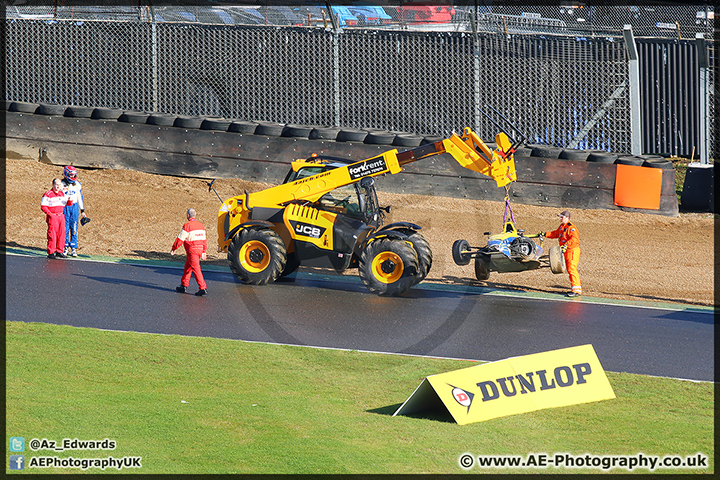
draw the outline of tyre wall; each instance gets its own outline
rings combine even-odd
[[[308,157],[314,153],[361,160],[395,148],[402,151],[439,138],[427,138],[401,133],[293,126],[211,118],[196,120],[185,117],[166,118],[145,113],[89,108],[60,111],[31,105],[16,105],[14,101],[6,113],[6,157],[32,159],[55,165],[71,164],[84,168],[131,169],[153,174],[207,178],[239,178],[260,182],[277,183],[283,179],[293,159]],[[650,168],[663,168],[660,208],[649,210],[616,205],[614,199],[616,164],[622,157],[614,154],[573,151],[565,153],[560,149],[536,146],[532,148],[521,148],[515,156],[518,180],[510,188],[511,201],[522,204],[585,209],[615,209],[673,216],[678,214],[674,169],[671,162],[637,158],[633,160],[637,165],[645,163]],[[376,179],[379,190],[395,193],[432,195],[502,201],[506,192],[487,177],[462,167],[446,153],[406,165],[402,173]]]

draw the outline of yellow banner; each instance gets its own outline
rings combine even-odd
[[[459,425],[543,409],[616,398],[592,345],[579,346],[506,359],[451,372],[428,376],[394,415],[410,414],[445,407]]]

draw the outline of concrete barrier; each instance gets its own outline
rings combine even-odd
[[[236,178],[271,183],[282,182],[292,160],[307,157],[314,153],[359,160],[372,157],[395,147],[401,151],[409,148],[349,141],[317,140],[301,137],[272,136],[127,122],[108,119],[83,118],[7,111],[5,139],[7,158],[26,158],[57,165],[71,164],[83,168],[131,169],[154,174],[206,178]],[[613,199],[616,165],[606,163],[516,155],[517,180],[510,189],[511,201],[523,204],[586,209],[617,209],[672,216],[678,214],[674,169],[663,169],[660,210],[646,210],[615,206]],[[377,179],[378,188],[382,191],[502,201],[506,192],[489,178],[460,166],[447,153],[406,165],[402,173]]]

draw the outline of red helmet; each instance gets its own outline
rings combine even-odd
[[[63,174],[64,178],[73,183],[77,180],[77,171],[75,167],[73,166],[66,166],[64,169]]]

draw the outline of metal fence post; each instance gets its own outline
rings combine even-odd
[[[341,126],[340,119],[340,64],[339,41],[339,29],[333,29],[332,34],[332,47],[333,51],[332,54],[333,84],[333,126],[337,127]]]
[[[700,163],[705,164],[709,164],[709,131],[710,127],[709,106],[709,73],[708,69],[709,65],[707,49],[703,33],[696,33],[696,41],[699,70],[699,137]]]
[[[152,111],[158,112],[159,97],[158,92],[158,59],[157,36],[157,24],[153,7],[150,5],[151,13],[151,30],[152,36],[151,40],[152,44],[151,46],[152,64]]]
[[[477,23],[477,19],[476,17],[478,8],[476,0],[475,2],[475,7],[471,13],[470,18],[473,36],[473,78],[474,82],[473,87],[474,97],[473,99],[474,115],[473,119],[474,123],[473,128],[476,132],[480,131],[480,56]]]
[[[640,82],[638,54],[633,34],[631,25],[625,24],[623,30],[623,35],[629,60],[629,88],[630,100],[631,122],[631,153],[634,155],[641,155],[642,151],[641,130],[642,126],[641,121],[641,108],[640,95],[641,87]]]
[[[333,126],[338,127],[340,126],[340,67],[339,38],[340,30],[338,18],[333,12],[330,1],[326,0],[325,3],[327,11],[331,21],[332,29],[331,33],[332,37],[332,59],[333,81]]]

